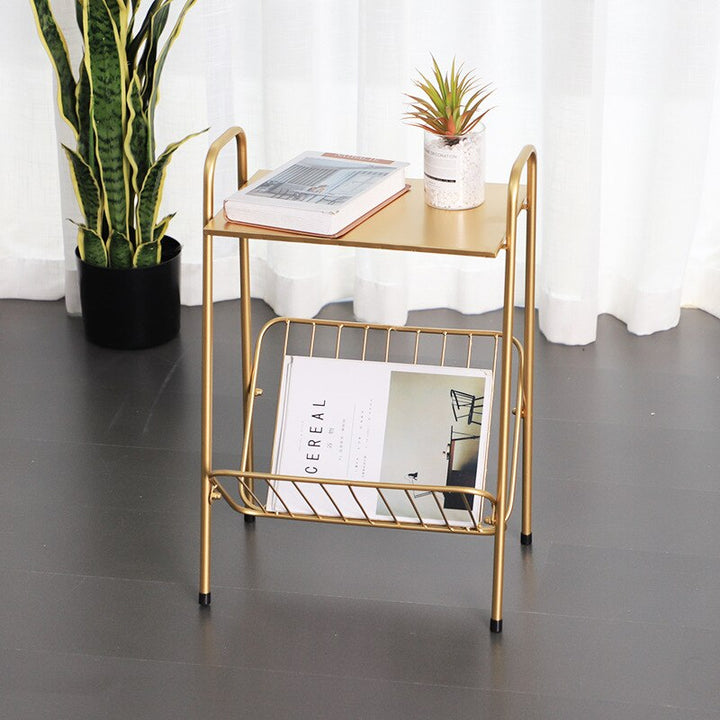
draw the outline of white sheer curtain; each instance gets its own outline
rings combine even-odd
[[[496,85],[495,109],[488,117],[488,180],[505,181],[517,152],[526,142],[537,145],[541,168],[538,297],[541,329],[550,340],[579,345],[595,340],[597,314],[609,312],[627,323],[629,330],[642,335],[676,325],[682,305],[694,305],[720,317],[720,56],[720,3],[698,0],[449,0],[440,4],[432,0],[199,0],[189,14],[164,72],[157,141],[163,145],[195,129],[210,127],[209,134],[183,146],[172,161],[166,184],[164,212],[178,211],[170,231],[183,242],[183,303],[200,303],[202,162],[209,142],[231,124],[243,125],[249,138],[249,168],[271,167],[306,149],[327,149],[407,160],[413,176],[422,174],[421,132],[402,123],[403,97],[417,68],[428,68],[430,51],[444,63],[456,56]],[[0,93],[0,296],[45,299],[66,296],[69,310],[77,311],[73,226],[64,218],[77,216],[58,142],[72,140],[54,112],[53,74],[35,31],[29,4],[22,0],[0,6],[2,82]],[[475,314],[501,305],[501,275],[497,262],[254,243],[253,295],[263,297],[281,314],[313,315],[327,302],[353,296],[357,316],[376,321],[403,323],[410,308],[449,307]],[[218,239],[217,298],[237,295],[237,252],[232,242]],[[233,189],[232,152],[219,166],[218,200]],[[53,6],[72,37],[74,0],[54,0]]]

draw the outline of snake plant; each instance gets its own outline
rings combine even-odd
[[[469,133],[492,108],[484,109],[484,103],[493,90],[488,90],[489,84],[482,86],[471,72],[463,72],[463,65],[456,66],[454,58],[449,72],[443,72],[435,58],[432,57],[432,79],[419,72],[420,78],[412,81],[423,92],[424,96],[405,94],[412,101],[404,117],[409,124],[419,127],[433,134],[454,137]]]
[[[160,202],[168,164],[173,154],[182,143],[200,133],[193,133],[156,154],[154,124],[160,77],[170,48],[180,31],[186,14],[197,0],[186,0],[173,25],[168,27],[171,0],[150,0],[144,15],[140,11],[141,0],[75,0],[77,26],[82,38],[82,57],[77,73],[73,71],[65,37],[53,14],[49,0],[30,0],[40,36],[52,62],[57,78],[59,111],[72,129],[76,139],[76,149],[63,146],[69,162],[72,181],[84,222],[78,224],[78,247],[81,258],[91,265],[119,268],[146,267],[160,263],[162,254],[161,243],[173,214],[158,220]],[[167,27],[168,32],[162,46],[160,39]]]

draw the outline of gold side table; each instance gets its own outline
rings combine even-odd
[[[235,140],[238,188],[248,182],[246,140],[244,130],[234,126],[221,135],[209,148],[204,169],[203,208],[203,259],[201,547],[199,597],[201,605],[210,605],[211,520],[213,503],[220,499],[251,522],[257,517],[280,517],[268,510],[259,488],[277,479],[308,482],[307,478],[291,478],[253,467],[253,424],[256,400],[263,392],[257,385],[263,336],[278,327],[285,332],[285,346],[291,326],[306,325],[310,334],[310,355],[317,332],[333,332],[339,349],[343,334],[356,333],[363,337],[361,359],[365,359],[365,346],[370,333],[382,333],[387,345],[385,360],[396,337],[409,336],[417,362],[418,348],[426,337],[437,337],[440,348],[438,364],[444,363],[447,344],[455,341],[467,344],[469,365],[472,344],[487,341],[494,344],[494,357],[500,373],[496,492],[464,488],[491,505],[493,513],[470,529],[449,524],[431,525],[394,518],[381,521],[366,517],[285,514],[281,517],[298,520],[490,536],[494,538],[493,581],[490,627],[493,632],[501,632],[506,527],[513,505],[518,457],[522,446],[522,515],[521,544],[531,545],[532,447],[534,342],[536,204],[537,192],[537,153],[531,145],[524,146],[512,167],[508,184],[487,184],[485,204],[472,210],[446,211],[429,208],[424,202],[422,181],[410,180],[412,190],[340,238],[325,238],[227,223],[222,212],[215,213],[214,182],[218,154]],[[256,343],[251,335],[249,244],[251,238],[266,240],[495,258],[503,251],[505,258],[503,322],[501,331],[400,327],[322,320],[274,319],[261,331]],[[239,240],[243,401],[245,422],[242,456],[239,469],[220,469],[213,466],[213,237],[231,236]],[[524,335],[522,343],[512,334],[518,225],[520,213],[526,214],[526,261]],[[430,492],[448,491],[446,487],[372,483],[381,492],[389,487],[416,492],[420,487]],[[317,484],[353,486],[352,482],[318,479]],[[512,392],[513,372],[517,378],[516,391]],[[237,483],[237,492],[227,486],[228,481]]]

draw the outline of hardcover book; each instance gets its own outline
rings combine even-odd
[[[406,191],[405,170],[407,163],[315,152],[306,152],[228,197],[224,203],[224,213],[227,221],[321,236],[334,237],[341,235]]]
[[[275,479],[268,490],[268,511],[273,512],[395,520],[469,526],[477,524],[482,500],[477,496],[455,491],[428,492],[425,486],[484,487],[492,393],[492,372],[488,370],[298,356],[285,357],[273,450],[272,473],[306,478],[348,480],[358,484],[352,487]],[[384,489],[381,495],[369,482],[413,485],[417,490]]]

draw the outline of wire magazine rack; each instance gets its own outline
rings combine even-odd
[[[215,499],[223,498],[233,509],[248,516],[264,516],[307,521],[452,533],[470,535],[493,535],[497,524],[497,500],[494,494],[483,487],[354,481],[312,477],[282,475],[258,468],[253,455],[253,440],[256,425],[255,418],[265,400],[274,401],[273,394],[259,386],[259,374],[268,364],[266,355],[271,354],[282,359],[288,354],[353,359],[371,362],[388,362],[470,368],[479,367],[476,360],[489,358],[493,378],[497,377],[498,353],[503,333],[496,331],[400,327],[351,322],[277,318],[264,325],[257,341],[246,414],[240,468],[236,470],[214,470],[210,478]],[[514,421],[506,522],[512,513],[517,477],[521,422]],[[358,498],[358,491],[375,489],[390,513],[390,519],[372,518]],[[318,486],[334,508],[333,514],[322,514],[303,490],[308,485]],[[410,518],[397,516],[386,496],[390,491],[403,493],[412,512]],[[449,518],[443,504],[447,495],[455,495],[467,515],[466,524]],[[282,482],[288,484],[301,495],[307,507],[303,513],[292,510],[281,489]],[[421,493],[433,498],[441,519],[431,521],[414,500]],[[350,511],[336,502],[330,488],[346,487],[352,500]],[[522,373],[523,355],[521,343],[513,337],[512,343],[518,360],[518,369]],[[523,385],[517,382],[515,392],[515,411],[523,406]],[[479,520],[475,519],[472,509],[474,497],[480,504]],[[274,334],[280,335],[279,343],[268,339]],[[270,509],[271,499],[282,512]],[[227,481],[238,483],[235,489]]]
[[[390,528],[468,536],[490,536],[493,540],[493,574],[490,630],[501,633],[506,529],[518,494],[522,499],[520,544],[532,543],[532,453],[537,159],[534,147],[525,145],[512,166],[508,184],[486,184],[485,203],[478,208],[462,211],[437,210],[424,205],[422,181],[410,180],[411,190],[339,238],[319,237],[228,222],[223,213],[214,209],[215,170],[219,154],[230,142],[235,142],[238,189],[259,175],[248,178],[246,136],[241,127],[231,127],[211,144],[205,161],[203,191],[203,281],[200,574],[199,601],[204,607],[210,604],[212,510],[218,500],[251,522],[261,517],[338,525]],[[493,382],[490,443],[486,447],[484,483],[481,487],[451,484],[425,484],[409,474],[407,482],[362,481],[277,474],[267,451],[279,410],[283,363],[288,355],[447,368],[491,369]],[[279,317],[270,321],[253,337],[251,320],[249,239],[497,258],[503,252],[505,259],[502,330],[395,326],[346,321]],[[234,237],[239,243],[241,374],[244,424],[241,453],[237,468],[217,468],[213,461],[213,375],[215,338],[213,292],[214,237]],[[518,218],[525,213],[525,304],[522,342],[513,335]],[[379,515],[368,512],[358,497],[371,488],[390,512]],[[393,511],[387,494],[404,496],[403,506],[412,509],[401,516]],[[285,493],[289,490],[304,500],[302,512],[292,505]],[[461,412],[472,412],[473,405],[458,395],[455,399]],[[435,503],[431,521],[416,500]],[[339,490],[348,501],[341,504],[332,499]],[[496,457],[494,472],[487,459]],[[320,496],[324,500],[322,508],[313,498]],[[457,512],[467,519],[459,523]],[[452,518],[445,510],[454,507]],[[257,451],[262,437],[263,452]]]

